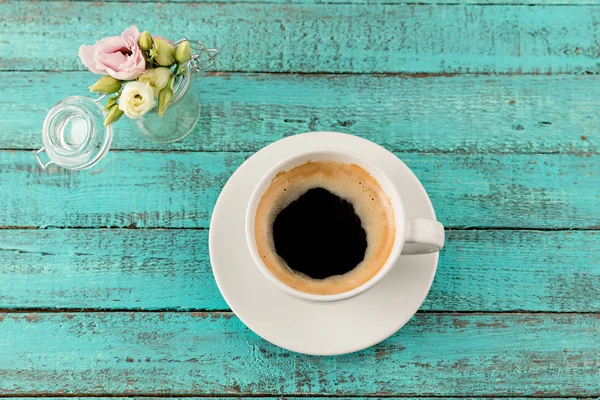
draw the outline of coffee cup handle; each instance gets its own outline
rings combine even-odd
[[[427,254],[437,252],[443,247],[445,238],[444,228],[442,224],[435,220],[423,218],[410,218],[406,220],[405,237],[405,243],[402,249],[401,255]]]

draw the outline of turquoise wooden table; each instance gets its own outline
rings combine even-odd
[[[600,394],[600,2],[588,0],[425,0],[417,4],[403,0],[289,0],[207,1],[168,0],[131,2],[0,1],[0,397],[254,397],[523,398],[596,398]],[[355,354],[325,358],[300,355],[277,348],[252,333],[229,311],[212,278],[207,250],[208,225],[214,203],[227,178],[254,151],[282,137],[313,130],[343,131],[368,138],[395,152],[422,180],[447,231],[447,241],[431,293],[417,315],[401,331],[377,346]],[[118,33],[131,24],[168,37],[195,37],[221,50],[217,69],[196,81],[202,104],[201,121],[192,135],[174,145],[155,145],[135,135],[125,120],[117,122],[113,151],[95,168],[81,172],[56,169],[42,171],[35,161],[44,115],[56,101],[68,95],[85,94],[94,77],[77,60],[78,45]]]

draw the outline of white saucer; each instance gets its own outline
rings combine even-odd
[[[392,271],[377,285],[370,290],[356,297],[342,302],[325,304],[312,304],[292,297],[273,286],[254,264],[247,247],[244,230],[246,208],[253,188],[267,171],[280,160],[301,151],[322,147],[333,147],[355,152],[377,163],[397,185],[405,206],[407,217],[423,217],[435,219],[435,214],[429,198],[420,182],[407,166],[390,152],[376,144],[355,136],[330,132],[313,132],[285,138],[261,149],[240,166],[223,188],[213,212],[209,235],[209,250],[214,275],[219,288],[227,303],[244,324],[264,339],[280,347],[300,353],[316,355],[335,355],[358,351],[381,342],[405,325],[416,312],[428,293],[434,277],[439,253],[414,256],[402,256]]]

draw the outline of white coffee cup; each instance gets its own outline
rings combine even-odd
[[[401,255],[425,254],[439,251],[444,245],[444,229],[442,224],[435,220],[420,218],[406,218],[401,195],[388,176],[373,162],[355,153],[344,150],[329,148],[322,148],[296,154],[285,159],[269,170],[262,178],[252,193],[247,209],[245,226],[247,243],[253,260],[262,273],[277,287],[290,295],[305,300],[315,302],[329,302],[345,300],[361,294],[376,285],[394,266]],[[389,256],[379,271],[369,280],[363,284],[347,292],[323,295],[306,293],[293,288],[277,279],[264,263],[258,252],[255,235],[255,217],[258,205],[262,197],[271,184],[274,178],[280,173],[309,162],[331,161],[357,165],[369,173],[377,182],[390,199],[394,212],[396,232],[393,246]]]

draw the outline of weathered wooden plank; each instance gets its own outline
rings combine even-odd
[[[53,229],[49,230],[0,230],[0,309],[42,308],[163,310],[167,309],[228,310],[227,305],[220,295],[212,277],[208,253],[208,232],[204,230],[122,230]],[[506,311],[510,310],[600,312],[600,259],[600,231],[487,231],[447,231],[447,247],[442,252],[435,282],[421,310],[466,311]]]
[[[208,230],[162,230],[130,229],[108,230],[85,229],[15,230],[0,230],[0,308],[28,308],[167,309],[229,309],[220,295],[212,276],[208,252]]]
[[[0,6],[0,55],[0,70],[83,70],[77,58],[77,49],[81,43],[92,43],[103,36],[119,34],[126,21],[161,35],[174,38],[185,36],[204,40],[207,44],[221,48],[218,69],[224,71],[294,72],[355,72],[502,73],[575,73],[600,71],[597,57],[598,51],[600,7],[592,6],[541,6],[537,7],[501,5],[490,7],[480,5],[276,4],[171,3],[167,7],[159,3],[132,3],[125,7],[116,3],[27,2],[2,2]]]
[[[140,227],[199,228],[208,227],[210,214],[221,188],[234,170],[245,160],[249,153],[195,153],[113,152],[95,169],[77,172],[60,169],[40,170],[32,151],[0,151],[0,226],[122,227],[134,224]],[[448,227],[578,228],[597,229],[600,225],[598,202],[600,198],[600,157],[568,155],[472,155],[398,153],[399,157],[411,167],[427,189],[441,221]]]
[[[415,76],[246,74],[224,74],[218,73],[198,78],[196,90],[202,101],[201,118],[195,132],[184,140],[168,147],[181,150],[226,151],[254,151],[282,137],[312,130],[349,132],[375,141],[394,151],[489,153],[598,153],[599,146],[597,130],[600,125],[600,101],[596,93],[600,92],[600,76],[543,76]],[[94,79],[93,75],[85,72],[57,73],[48,72],[34,73],[2,72],[0,79],[0,149],[35,149],[41,147],[41,129],[46,112],[60,99],[75,94],[90,96],[87,88]],[[113,149],[165,149],[165,145],[155,145],[133,132],[127,120],[117,122]]]
[[[396,335],[379,345],[356,354],[334,357],[311,357],[288,352],[269,344],[252,333],[230,314],[212,313],[44,313],[40,314],[0,314],[0,358],[1,394],[155,394],[193,394],[356,395],[521,396],[595,396],[600,392],[599,368],[600,314],[539,314],[531,315],[509,314],[479,315],[420,314]]]

